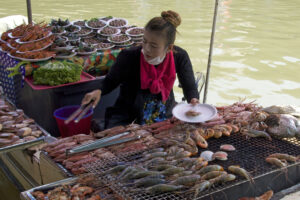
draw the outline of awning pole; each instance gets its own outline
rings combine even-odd
[[[26,0],[27,4],[27,10],[28,20],[28,24],[31,24],[32,22],[32,15],[31,4],[31,0]]]
[[[213,53],[213,47],[215,31],[216,22],[218,9],[219,0],[215,0],[215,5],[213,21],[211,36],[210,45],[208,60],[206,76],[205,88],[204,92],[203,103],[206,103],[207,95],[208,86],[210,73],[211,62],[211,58]]]

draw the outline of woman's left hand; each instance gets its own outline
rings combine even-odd
[[[195,105],[199,104],[200,103],[198,99],[196,98],[192,98],[190,102],[190,104]]]

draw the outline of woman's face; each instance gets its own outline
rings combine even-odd
[[[161,58],[163,58],[165,56],[166,52],[170,50],[171,46],[172,45],[166,46],[166,41],[165,37],[162,33],[157,31],[153,31],[145,30],[143,40],[142,46],[144,50],[144,55],[146,60],[150,60],[159,56]]]

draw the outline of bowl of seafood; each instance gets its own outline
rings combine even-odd
[[[129,28],[129,29],[125,31],[126,35],[128,35],[133,38],[135,37],[140,38],[144,35],[144,28],[140,27],[132,27],[134,28]]]
[[[108,41],[115,44],[123,44],[131,40],[131,37],[127,35],[122,34],[120,35],[116,35],[108,37]]]
[[[80,43],[79,47],[76,51],[77,54],[80,55],[90,55],[97,52],[96,48],[92,45],[81,43]]]
[[[94,38],[83,38],[82,41],[83,42],[86,44],[91,45],[95,45],[99,43],[103,42],[103,40],[98,38],[92,37]]]
[[[124,27],[128,25],[128,21],[126,19],[120,18],[114,18],[112,19],[107,22],[110,27],[116,28],[120,28]]]
[[[85,27],[86,20],[74,20],[76,21],[72,21],[71,24],[76,25],[81,27]]]
[[[96,32],[99,34],[103,36],[109,36],[116,35],[120,34],[121,30],[116,28],[113,28],[108,26],[106,27],[102,28],[104,29],[100,29]]]
[[[106,25],[107,27],[107,22],[103,20],[95,19],[91,19],[93,20],[88,21],[85,23],[86,27],[90,28],[91,29],[95,29],[97,30],[105,27]]]
[[[81,30],[78,32],[76,33],[81,37],[87,36],[92,33],[93,33],[93,30],[89,28],[85,27],[81,27]]]
[[[100,43],[94,45],[94,46],[98,52],[99,51],[111,49],[115,47],[115,45],[111,43],[106,43],[102,42]]]
[[[66,31],[70,33],[78,33],[81,29],[81,27],[76,25],[69,25],[71,26],[65,27],[65,31]]]

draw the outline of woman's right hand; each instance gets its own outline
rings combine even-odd
[[[86,94],[83,99],[81,105],[85,105],[89,103],[93,100],[94,100],[93,107],[94,108],[96,107],[100,100],[101,96],[101,90],[97,89],[99,90],[95,90]]]

